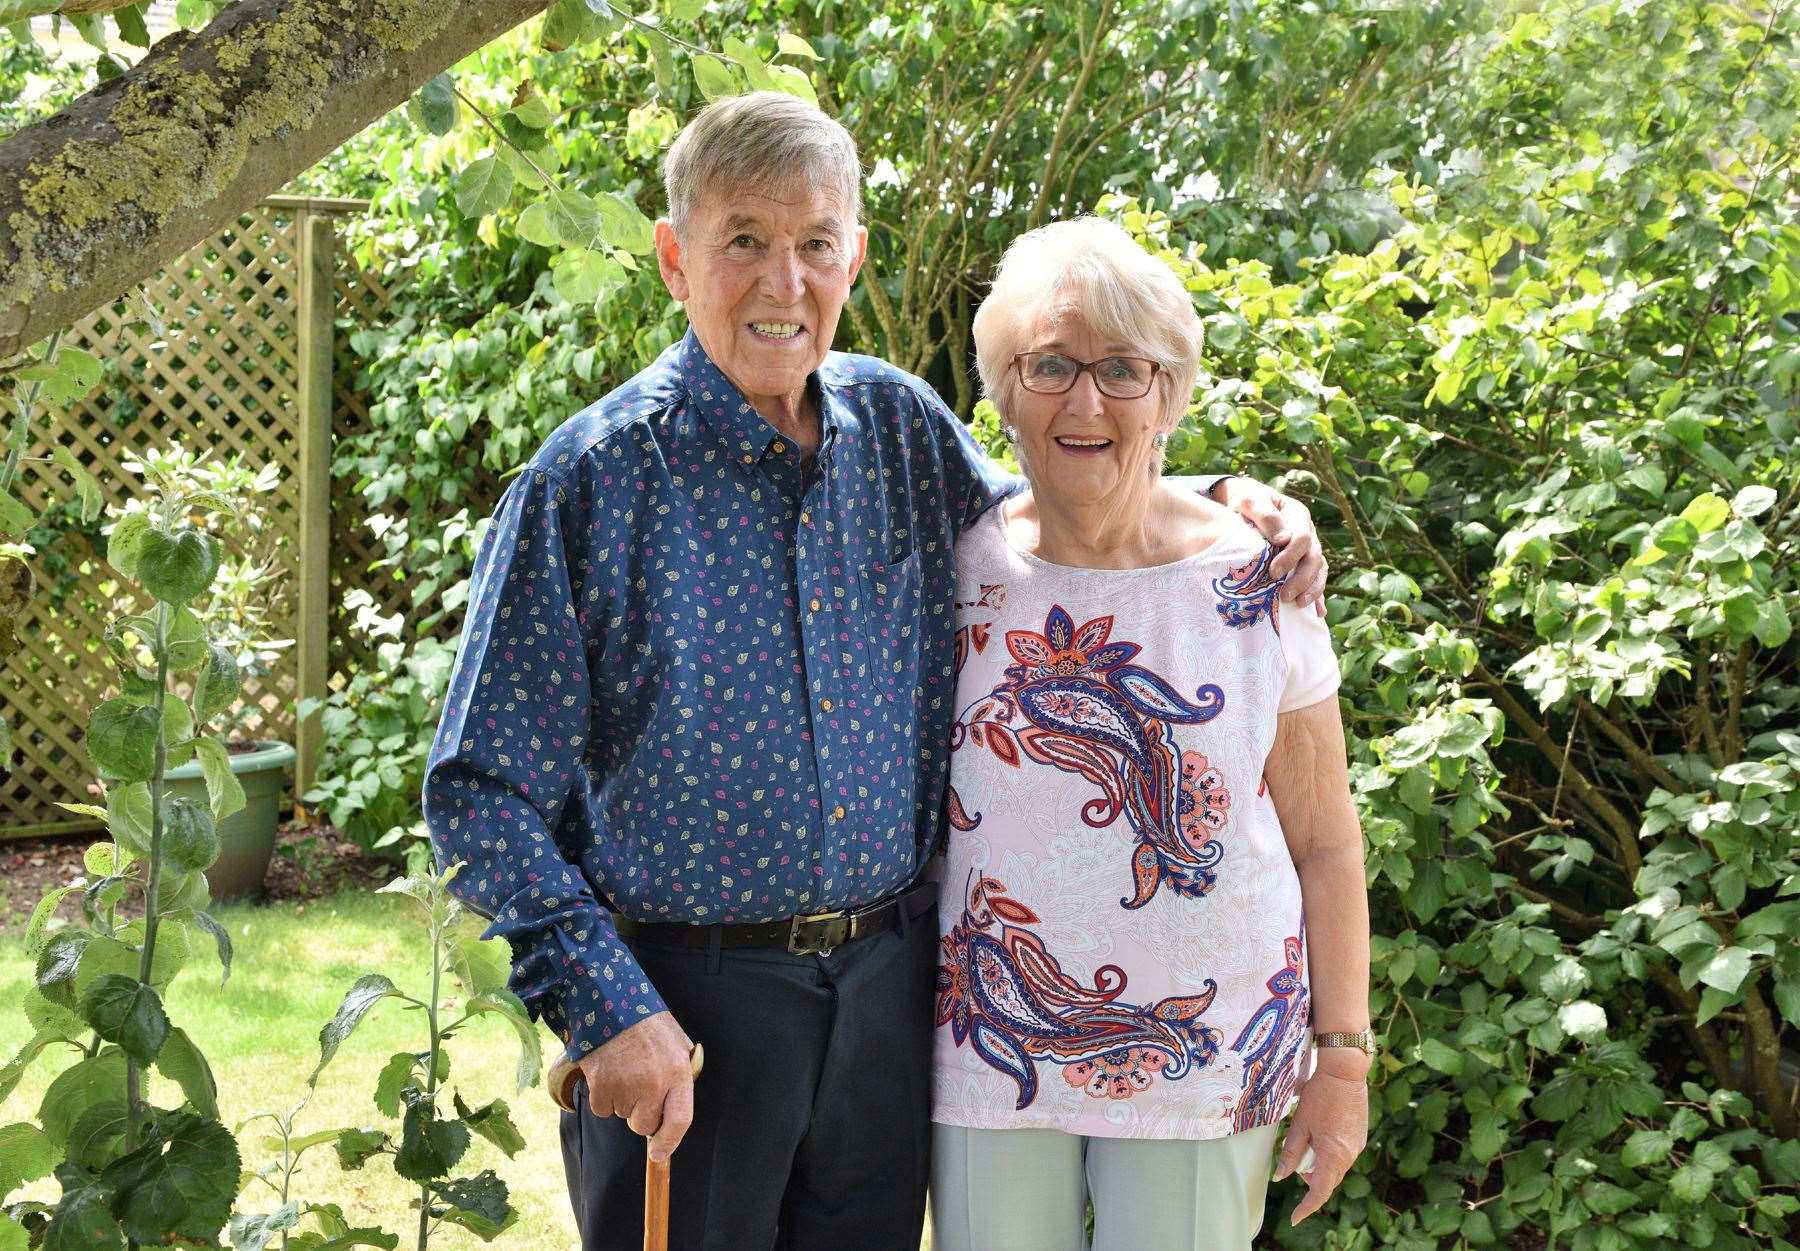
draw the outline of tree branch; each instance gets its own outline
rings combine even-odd
[[[450,5],[434,0],[238,0],[202,31],[167,35],[134,67],[83,96],[65,109],[0,141],[0,358],[78,320],[220,229],[398,104],[433,75],[545,8],[547,0],[494,0]]]

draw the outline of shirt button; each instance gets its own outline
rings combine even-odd
[[[802,525],[810,526],[811,524],[810,511],[803,511],[800,516],[800,521]]]
[[[828,712],[832,711],[833,707],[833,701],[827,698],[821,700],[821,707],[823,711]]]
[[[771,450],[778,455],[784,453],[786,449],[785,443],[780,440],[776,440],[771,445]]]
[[[809,610],[814,613],[820,612],[822,606],[820,600],[814,598],[809,601]]]
[[[832,815],[834,820],[842,820],[845,814],[845,809],[841,804],[834,808]]]
[[[745,453],[742,458],[743,463],[747,465],[754,463],[755,458],[753,454],[749,453]]]

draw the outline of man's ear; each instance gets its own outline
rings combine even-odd
[[[858,225],[855,230],[851,260],[848,269],[848,284],[853,285],[866,257],[868,234],[866,226]]]
[[[677,301],[685,301],[689,295],[689,285],[683,266],[681,247],[674,230],[667,218],[657,219],[654,229],[654,243],[660,272],[666,286]]]

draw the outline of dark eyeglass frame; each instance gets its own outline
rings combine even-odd
[[[1113,354],[1088,362],[1082,362],[1060,352],[1020,352],[1013,357],[1012,365],[1018,371],[1020,383],[1026,390],[1039,394],[1057,395],[1068,393],[1083,372],[1092,372],[1096,387],[1106,397],[1120,399],[1138,399],[1149,393],[1163,367],[1159,362],[1146,358]],[[1097,365],[1116,360],[1139,362],[1150,366],[1150,373],[1142,390],[1132,394],[1120,394],[1108,389],[1097,371]],[[1030,359],[1052,355],[1077,367],[1067,377],[1067,383],[1059,388],[1032,384],[1025,363]]]

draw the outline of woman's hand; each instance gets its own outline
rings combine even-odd
[[[1278,550],[1269,570],[1272,576],[1287,579],[1282,597],[1301,608],[1322,602],[1329,569],[1310,512],[1303,503],[1252,479],[1234,475],[1215,484],[1211,498],[1235,511]]]
[[[1290,1217],[1294,1225],[1320,1209],[1334,1192],[1366,1145],[1368,1124],[1367,1058],[1360,1053],[1345,1061],[1321,1060],[1300,1089],[1299,1105],[1289,1125],[1274,1176],[1279,1181],[1294,1172],[1310,1147],[1314,1155],[1314,1167],[1305,1175],[1309,1189]]]

